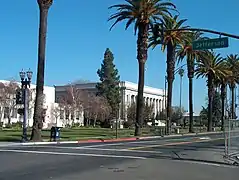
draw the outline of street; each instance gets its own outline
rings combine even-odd
[[[213,134],[211,135],[202,135],[195,137],[185,136],[170,138],[157,138],[153,139],[128,142],[96,143],[69,144],[51,145],[27,145],[5,146],[0,147],[0,157],[1,161],[0,170],[0,180],[43,180],[50,179],[63,180],[112,179],[117,180],[124,179],[139,180],[137,179],[148,180],[154,180],[158,179],[163,180],[181,180],[190,179],[199,180],[203,179],[207,180],[211,179],[224,180],[236,179],[239,174],[237,166],[230,166],[225,163],[223,159],[224,147],[224,142],[222,134]]]

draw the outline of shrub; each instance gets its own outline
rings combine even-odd
[[[125,128],[131,128],[133,125],[134,124],[133,121],[127,121],[123,122],[124,129]]]
[[[19,129],[23,127],[23,122],[17,121],[19,122],[13,123],[12,124],[12,128],[16,128]]]
[[[6,123],[5,128],[10,128],[8,129],[12,128],[12,124],[7,124]]]

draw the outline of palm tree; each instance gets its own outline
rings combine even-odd
[[[147,59],[148,49],[148,41],[149,31],[155,21],[160,19],[164,15],[170,14],[169,10],[177,8],[172,3],[168,2],[162,2],[162,0],[125,0],[126,4],[120,4],[111,6],[108,8],[116,8],[117,12],[111,15],[108,20],[116,20],[113,24],[110,29],[111,29],[118,23],[127,20],[125,29],[127,30],[130,25],[134,24],[135,35],[138,31],[137,48],[137,57],[139,65],[138,89],[137,101],[135,131],[135,136],[139,136],[141,133],[140,129],[143,121],[143,112],[144,100],[143,95],[144,87],[144,83],[145,63]]]
[[[236,55],[231,54],[229,55],[228,55],[226,59],[227,59],[227,65],[229,69],[232,73],[228,78],[228,81],[229,87],[231,91],[231,100],[232,98],[231,107],[231,118],[233,119],[237,118],[235,116],[235,89],[236,85],[239,81],[239,76],[237,75],[239,75],[238,71],[239,65],[239,57],[236,53]]]
[[[161,25],[160,27],[157,23],[154,27],[152,37],[149,39],[151,40],[150,45],[154,48],[158,45],[162,45],[161,48],[163,52],[164,52],[167,47],[167,75],[168,89],[167,96],[168,94],[167,101],[167,132],[169,135],[170,131],[171,124],[172,108],[172,93],[174,77],[175,73],[174,74],[176,59],[176,49],[179,44],[182,44],[183,39],[187,37],[185,31],[163,31],[163,29],[172,30],[180,29],[182,28],[184,29],[189,27],[187,26],[183,26],[183,23],[188,20],[184,19],[180,20],[178,20],[178,15],[173,16],[175,17],[169,16],[163,16],[163,19],[161,19]]]
[[[221,75],[220,77],[220,74],[216,80],[215,79],[215,83],[218,89],[219,87],[220,89],[221,103],[222,107],[221,114],[221,131],[225,130],[224,129],[224,123],[225,109],[225,105],[226,91],[228,80],[228,75],[226,76]],[[228,68],[228,67],[226,63],[225,64],[226,67],[224,68]],[[229,72],[229,69],[228,70]]]
[[[31,137],[31,140],[36,141],[40,141],[41,139],[41,132],[43,121],[43,102],[44,96],[43,92],[44,82],[45,60],[46,39],[47,25],[47,23],[48,11],[53,2],[53,0],[37,0],[39,6],[40,12],[39,38],[38,53],[38,61],[36,89],[36,96],[34,110],[34,114],[33,121],[34,119]]]
[[[217,54],[212,51],[204,51],[200,56],[199,60],[198,60],[196,69],[195,70],[195,74],[197,77],[205,77],[207,78],[208,94],[208,127],[207,129],[208,131],[212,131],[212,103],[215,85],[215,81],[219,78],[217,77],[226,77],[229,73],[228,69],[226,68],[224,59],[219,55],[221,54]]]
[[[198,32],[188,32],[186,37],[183,42],[179,48],[177,52],[177,56],[178,56],[180,61],[182,61],[186,56],[187,66],[187,73],[189,81],[189,123],[189,132],[192,133],[193,131],[193,82],[195,66],[195,60],[198,60],[202,51],[194,50],[192,48],[192,42],[204,39],[206,39],[202,37],[202,33]]]

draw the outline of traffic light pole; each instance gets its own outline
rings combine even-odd
[[[193,31],[204,32],[220,35],[230,37],[235,39],[239,39],[239,36],[237,35],[227,33],[223,32],[216,31],[207,29],[197,28],[182,28],[178,29],[164,29],[164,31]]]

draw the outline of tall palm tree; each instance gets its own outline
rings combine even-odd
[[[230,71],[232,72],[231,76],[228,77],[228,81],[229,87],[231,91],[231,100],[232,98],[231,107],[231,118],[233,119],[237,118],[235,116],[235,89],[236,85],[239,81],[239,76],[237,75],[239,75],[238,71],[239,65],[239,57],[236,53],[235,55],[231,54],[227,56],[227,65]]]
[[[168,2],[164,2],[161,0],[125,0],[126,4],[120,4],[111,6],[108,8],[116,8],[117,12],[111,15],[108,20],[116,20],[113,24],[110,29],[111,29],[118,23],[122,21],[126,20],[126,25],[125,29],[127,29],[130,25],[134,24],[135,35],[138,31],[137,48],[137,57],[139,65],[138,89],[137,102],[136,115],[135,132],[135,136],[139,136],[141,133],[141,127],[143,120],[143,112],[144,100],[143,95],[144,87],[144,83],[145,63],[147,59],[148,49],[148,41],[149,31],[155,21],[160,19],[164,15],[170,14],[169,10],[177,8],[172,3]]]
[[[225,77],[227,76],[229,72],[225,65],[225,61],[224,60],[220,55],[221,54],[217,54],[212,51],[204,51],[200,56],[199,60],[198,60],[196,69],[195,70],[195,74],[197,78],[200,77],[205,77],[207,78],[208,94],[208,127],[207,129],[208,131],[212,131],[212,103],[215,85],[215,81],[219,78],[217,77]]]
[[[192,42],[204,39],[206,39],[202,37],[202,33],[198,32],[188,32],[186,37],[183,41],[177,52],[177,56],[178,56],[180,61],[182,61],[186,56],[187,68],[187,74],[189,81],[189,101],[188,99],[189,107],[189,132],[192,133],[193,131],[193,82],[195,66],[195,60],[198,60],[202,51],[192,49]]]
[[[174,74],[176,59],[176,49],[178,45],[182,43],[184,38],[186,38],[186,34],[188,34],[184,31],[165,31],[162,29],[170,30],[174,30],[183,28],[184,29],[189,27],[187,26],[183,26],[184,22],[188,21],[185,19],[179,20],[178,15],[172,16],[163,16],[163,18],[159,21],[161,21],[161,25],[160,27],[157,23],[154,27],[152,36],[150,39],[150,45],[154,48],[158,45],[162,45],[161,48],[163,52],[167,49],[167,80],[168,84],[167,101],[167,131],[168,135],[171,132],[170,127],[171,127],[172,105],[172,94],[173,84],[175,73]]]
[[[47,25],[47,23],[48,11],[53,2],[53,0],[37,0],[38,6],[39,4],[40,16],[39,34],[38,55],[38,65],[37,69],[36,96],[34,108],[33,127],[32,129],[31,140],[36,141],[40,141],[41,139],[41,131],[43,123],[43,103],[44,95],[43,91],[44,83],[45,60],[46,39]]]
[[[228,82],[228,78],[230,75],[229,73],[227,76],[219,75],[217,79],[215,81],[216,86],[219,88],[220,88],[221,106],[222,104],[221,119],[221,131],[225,130],[224,129],[224,122],[225,110],[225,106],[226,90]],[[229,72],[231,73],[227,65],[227,63],[225,63],[225,68],[228,68],[228,74]]]

